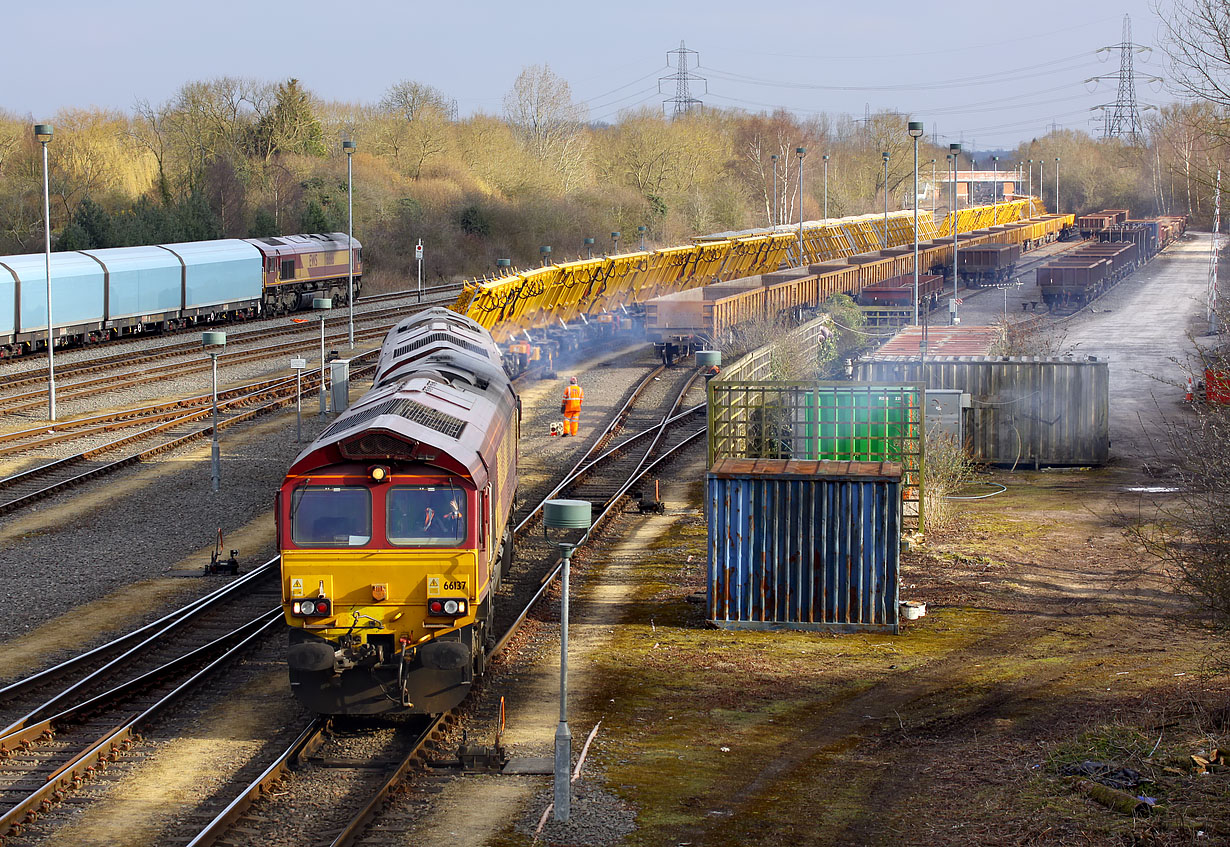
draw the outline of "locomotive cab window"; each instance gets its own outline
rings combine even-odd
[[[280,279],[284,280],[289,279],[293,279],[295,275],[295,265],[293,260],[282,260],[281,263]]]
[[[451,547],[460,546],[466,539],[468,526],[466,492],[460,488],[448,486],[394,486],[388,490],[386,497],[388,542],[398,546],[428,546]]]
[[[308,486],[294,489],[291,503],[291,532],[294,543],[303,546],[364,546],[371,540],[372,513],[370,492],[364,487],[342,487]]]

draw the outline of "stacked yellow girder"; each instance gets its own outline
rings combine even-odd
[[[718,281],[742,278],[776,270],[786,261],[797,261],[798,231],[779,228],[663,249],[572,262],[515,272],[495,280],[468,280],[453,308],[490,329],[497,341],[504,341],[524,329],[550,326],[645,301],[656,296]],[[813,263],[882,249],[883,216],[875,214],[803,223],[803,261]],[[1033,197],[1021,201],[961,210],[956,221],[959,231],[965,232],[1028,218],[1041,207]],[[889,213],[889,245],[904,246],[913,243],[913,210]],[[930,212],[919,211],[919,240],[929,240],[953,233],[951,213],[938,228]]]

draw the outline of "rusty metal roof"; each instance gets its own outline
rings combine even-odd
[[[725,458],[718,461],[710,470],[710,476],[720,478],[751,476],[763,476],[799,478],[856,478],[860,479],[879,478],[899,480],[902,474],[902,464],[890,462],[829,461],[817,461],[770,459]]]
[[[1002,336],[1001,329],[993,326],[930,326],[927,333],[927,356],[988,356],[992,346]],[[923,333],[923,327],[910,326],[903,329],[867,358],[879,360],[895,357],[918,357]]]

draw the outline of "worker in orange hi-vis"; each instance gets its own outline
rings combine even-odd
[[[578,435],[579,416],[584,396],[583,390],[579,385],[576,376],[570,378],[570,384],[565,388],[561,405],[561,412],[564,416],[564,436],[573,435]]]

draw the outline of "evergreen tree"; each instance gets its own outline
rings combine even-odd
[[[281,234],[273,216],[267,209],[259,209],[254,216],[252,224],[249,230],[249,237],[254,238],[273,237]]]
[[[320,122],[314,114],[309,94],[303,89],[297,79],[293,78],[278,86],[275,105],[271,111],[260,120],[255,132],[258,151],[267,160],[281,153],[294,153],[322,157],[326,155],[323,132]]]
[[[301,231],[305,233],[318,233],[329,232],[335,230],[331,224],[330,217],[322,206],[315,200],[309,200],[300,217]]]

